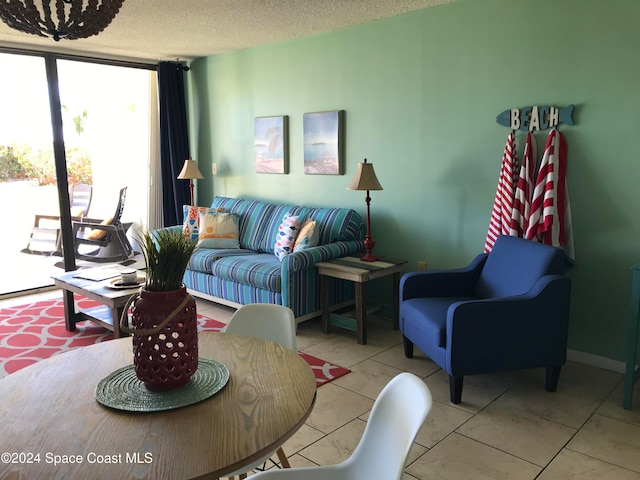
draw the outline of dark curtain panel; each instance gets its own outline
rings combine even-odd
[[[164,226],[170,226],[182,223],[182,206],[190,203],[189,181],[177,179],[185,160],[189,158],[189,144],[185,101],[184,78],[184,65],[172,62],[160,62],[158,66],[158,88],[160,115],[161,159],[163,197],[163,220]]]

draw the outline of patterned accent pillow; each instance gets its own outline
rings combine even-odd
[[[225,213],[225,208],[213,208],[183,205],[183,218],[184,218],[182,230],[186,238],[190,239],[192,241],[198,241],[198,236],[200,213],[205,213],[209,212],[218,213]]]
[[[282,222],[279,227],[275,245],[274,248],[274,253],[281,262],[285,256],[293,251],[293,247],[300,228],[300,220],[299,216],[293,216],[287,213],[284,217]]]
[[[203,248],[216,248],[221,249],[240,248],[239,241],[239,215],[234,213],[224,213],[207,211],[199,213],[199,224],[198,247]]]
[[[302,226],[299,233],[294,245],[293,251],[298,252],[310,247],[317,246],[319,239],[319,231],[316,220],[307,219]]]

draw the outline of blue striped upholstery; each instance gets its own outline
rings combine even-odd
[[[281,263],[275,255],[263,253],[249,256],[234,256],[221,258],[215,262],[212,267],[212,274],[217,277],[224,279],[259,288],[267,289],[276,292],[281,292],[281,274],[282,268]]]
[[[216,208],[223,207],[227,213],[238,213],[240,217],[239,231],[241,248],[260,252],[264,251],[263,246],[266,233],[266,227],[270,220],[274,205],[269,203],[259,201],[224,197],[215,197],[211,208]]]
[[[297,317],[319,312],[321,307],[320,290],[320,280],[315,263],[363,252],[365,226],[359,214],[352,209],[330,208],[319,208],[268,203],[263,201],[223,197],[216,197],[211,206],[215,208],[224,208],[228,212],[238,213],[240,217],[240,249],[197,249],[191,259],[184,277],[185,286],[193,291],[239,304],[260,303],[273,303],[289,306]],[[318,222],[319,234],[319,246],[286,255],[281,262],[273,253],[279,226],[287,213],[299,216],[302,223],[309,218]],[[331,305],[354,299],[354,287],[352,283],[336,279],[329,279],[329,297]]]
[[[263,303],[282,304],[282,293],[253,287],[217,277],[209,274],[187,270],[184,278],[184,282],[187,288],[215,297],[224,299],[228,301],[240,304]]]
[[[257,253],[251,250],[233,249],[217,249],[197,248],[190,259],[187,269],[207,273],[212,273],[212,266],[215,261],[221,258],[231,256],[250,255],[254,255]]]

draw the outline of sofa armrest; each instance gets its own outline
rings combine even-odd
[[[182,231],[182,225],[176,225],[174,226],[164,227],[153,230],[152,234],[156,234],[156,232],[165,231],[173,232],[174,231],[179,232],[177,231]]]
[[[467,374],[503,369],[507,365],[514,369],[548,365],[562,365],[566,359],[571,287],[570,279],[562,275],[547,275],[540,278],[528,294],[507,297],[458,302],[449,307],[446,321],[448,360],[454,373],[460,368]]]
[[[413,298],[432,297],[445,297],[467,296],[471,295],[478,278],[486,260],[488,254],[480,254],[466,267],[460,269],[448,270],[435,270],[411,272],[404,274],[401,279],[400,286],[400,301]]]
[[[305,249],[299,252],[295,252],[285,256],[282,262],[283,271],[295,272],[304,270],[313,266],[317,263],[334,259],[358,253],[364,251],[364,246],[362,241],[356,240],[351,240],[347,241],[340,241]]]

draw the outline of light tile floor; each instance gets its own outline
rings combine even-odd
[[[283,446],[293,466],[325,465],[342,461],[350,455],[362,435],[371,406],[384,385],[398,373],[409,370],[425,380],[434,397],[434,405],[410,452],[403,480],[503,480],[640,480],[640,385],[636,388],[634,410],[628,411],[622,408],[623,378],[620,374],[572,362],[563,368],[557,393],[549,393],[544,390],[544,369],[465,377],[462,404],[454,405],[448,401],[448,376],[417,349],[414,359],[404,358],[401,333],[392,330],[390,320],[370,315],[367,346],[357,345],[354,333],[335,328],[329,335],[322,334],[319,318],[298,325],[298,345],[300,350],[351,369],[350,373],[318,389],[316,405],[307,423]],[[226,323],[233,313],[233,309],[198,299],[198,312]],[[33,297],[0,301],[0,307],[33,301]],[[38,295],[42,297],[60,296],[58,291]]]

